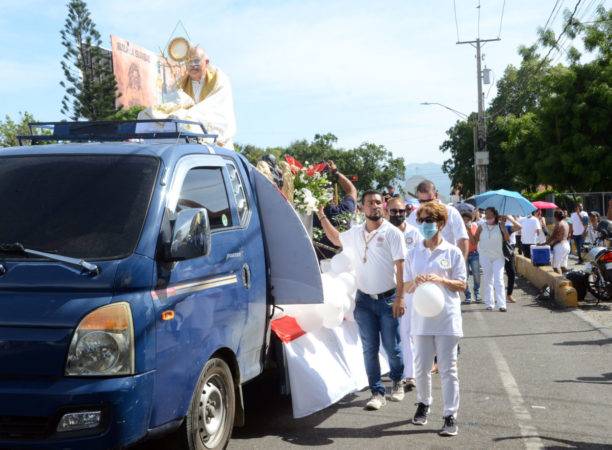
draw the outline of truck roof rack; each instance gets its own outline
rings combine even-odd
[[[122,141],[133,139],[185,139],[187,143],[201,139],[212,139],[216,141],[218,134],[209,134],[201,123],[191,121],[175,119],[149,119],[146,120],[106,121],[44,122],[33,122],[28,124],[31,135],[22,135],[16,136],[21,146],[23,140],[29,140],[32,144],[49,141],[89,142]],[[137,131],[138,125],[148,123],[163,124],[160,131],[150,132],[151,127],[146,127],[146,132]],[[185,125],[193,125],[200,128],[202,132],[187,131]]]

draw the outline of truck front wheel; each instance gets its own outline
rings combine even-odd
[[[232,375],[229,367],[222,359],[214,358],[207,362],[202,371],[197,384],[186,420],[184,428],[189,450],[218,449],[224,449],[228,444],[233,428],[235,412],[235,393]]]

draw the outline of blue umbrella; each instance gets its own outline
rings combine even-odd
[[[494,207],[501,215],[509,215],[526,216],[534,212],[537,208],[528,200],[519,193],[518,192],[501,189],[499,190],[489,191],[474,197],[474,200],[478,208],[483,209],[490,207]]]
[[[475,208],[472,204],[463,202],[458,202],[460,203],[455,203],[453,206],[462,214],[467,213],[469,214],[474,212]]]

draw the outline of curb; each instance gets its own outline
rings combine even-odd
[[[590,317],[587,313],[581,310],[578,309],[570,311],[586,322],[591,325],[594,329],[602,334],[607,338],[612,338],[612,327],[607,327],[598,322],[594,319]]]

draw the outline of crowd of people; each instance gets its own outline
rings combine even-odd
[[[426,425],[432,401],[432,372],[440,372],[444,425],[439,434],[452,437],[458,434],[457,417],[460,400],[457,364],[460,339],[463,335],[460,293],[464,294],[466,304],[484,302],[487,311],[507,312],[507,303],[516,303],[512,296],[515,279],[515,247],[526,256],[530,255],[531,246],[548,243],[552,248],[554,270],[566,270],[570,248],[568,239],[573,238],[580,256],[583,236],[593,240],[597,216],[585,216],[579,203],[570,219],[561,209],[554,212],[555,226],[550,236],[540,210],[527,217],[502,216],[495,208],[459,210],[440,201],[434,183],[426,180],[418,185],[416,191],[418,206],[405,201],[388,188],[386,192],[366,191],[356,203],[356,192],[345,177],[341,177],[346,194],[341,204],[318,209],[317,220],[325,234],[327,242],[338,249],[348,248],[358,256],[354,264],[358,289],[354,314],[362,341],[365,366],[372,395],[365,408],[376,411],[386,405],[387,398],[380,371],[379,352],[381,344],[388,355],[392,385],[389,400],[402,401],[406,392],[416,387],[417,407],[412,420],[413,425]],[[433,317],[420,316],[413,307],[412,298],[416,288],[425,283],[436,283],[444,294],[444,306],[441,313]],[[353,212],[357,207],[366,219],[343,232],[336,229],[333,219],[339,210]],[[467,283],[472,276],[471,288]]]

